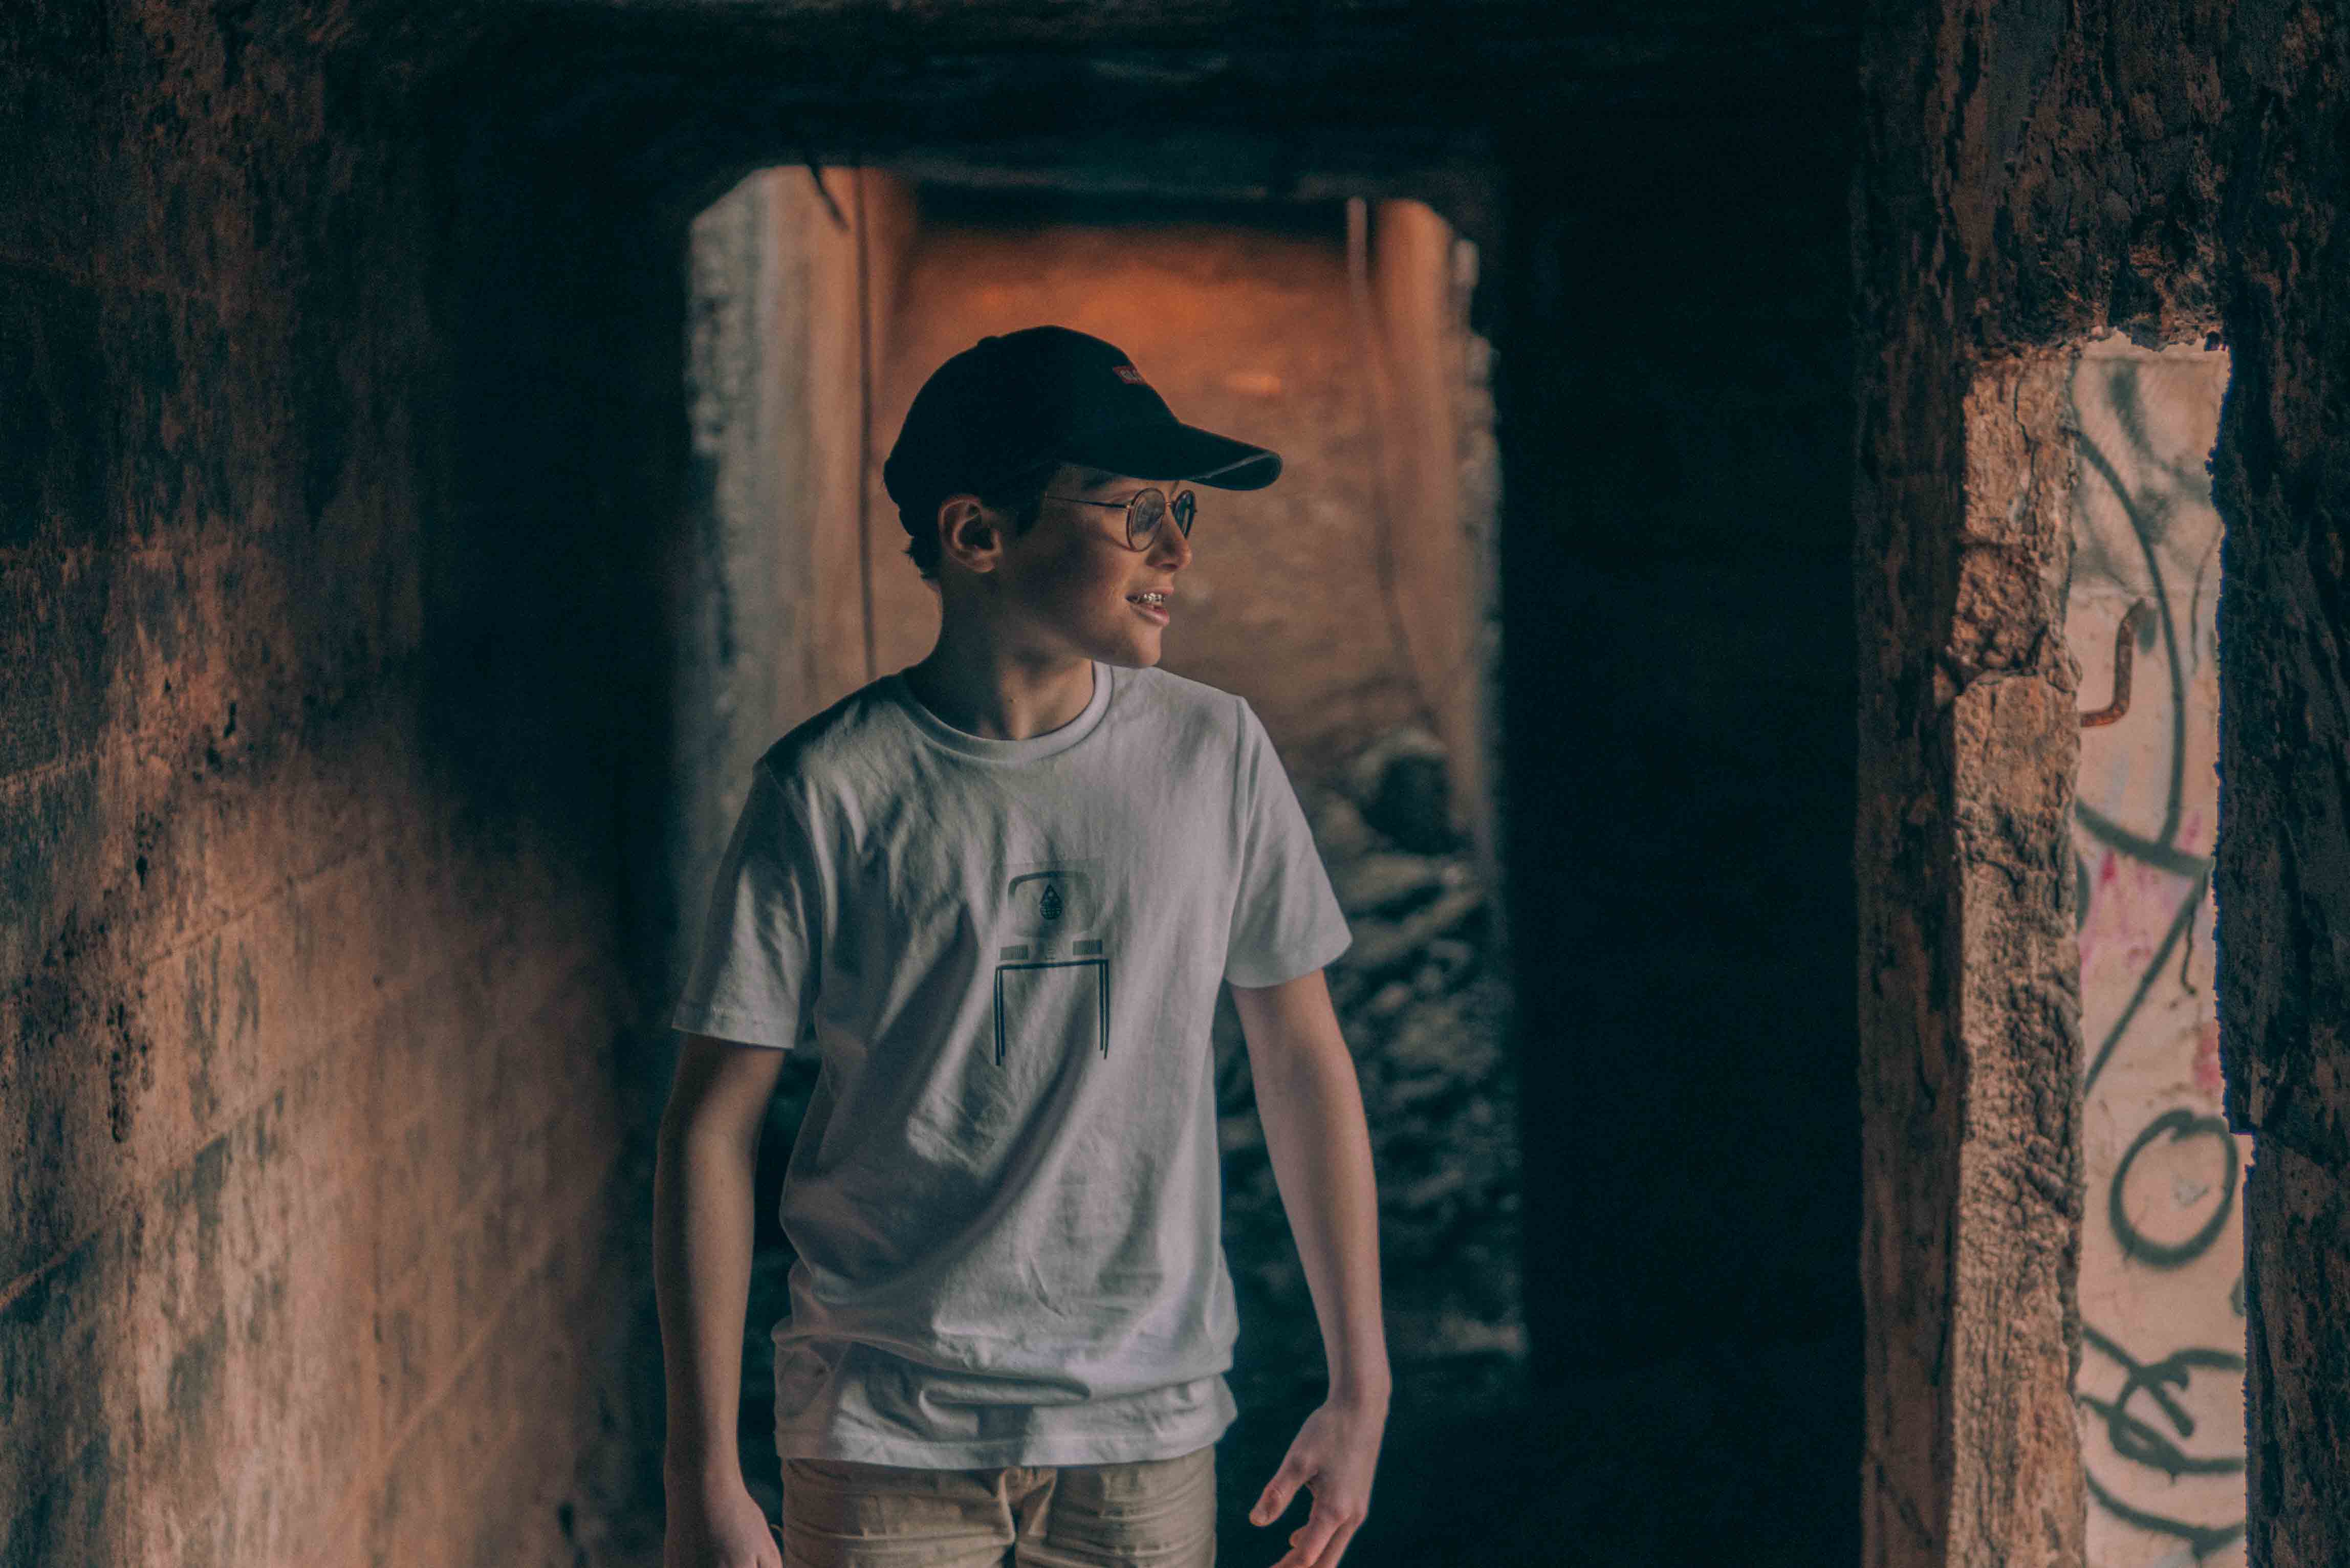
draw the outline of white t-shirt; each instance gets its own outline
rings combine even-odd
[[[1266,987],[1328,964],[1350,936],[1294,791],[1258,716],[1240,697],[1162,670],[1096,664],[1090,704],[1066,726],[1020,742],[983,739],[949,727],[920,703],[899,672],[871,683],[791,731],[764,755],[717,875],[702,946],[672,1021],[679,1029],[759,1045],[816,1049],[823,1064],[786,1171],[779,1218],[799,1257],[789,1275],[790,1315],[775,1326],[777,1441],[781,1454],[942,1469],[1109,1462],[1176,1457],[1216,1441],[1237,1413],[1225,1380],[1238,1326],[1223,1252],[1211,1023],[1220,981]]]

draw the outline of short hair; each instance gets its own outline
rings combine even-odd
[[[900,521],[910,537],[906,551],[925,580],[937,581],[942,555],[937,531],[938,506],[951,494],[973,493],[987,509],[1010,514],[1010,531],[1014,537],[1026,534],[1036,523],[1045,489],[1062,466],[1056,461],[1030,467],[983,487],[943,489],[916,506],[900,506]]]

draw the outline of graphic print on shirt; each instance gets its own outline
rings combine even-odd
[[[1100,924],[1102,907],[1100,861],[1062,859],[1012,867],[1003,888],[999,918],[999,961],[994,976],[995,1064],[1003,1064],[1008,1049],[1050,1049],[1089,1033],[1091,1045],[1106,1057],[1109,1043],[1109,968]]]

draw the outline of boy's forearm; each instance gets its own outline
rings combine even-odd
[[[1252,1055],[1257,1103],[1277,1181],[1309,1283],[1324,1341],[1333,1398],[1385,1403],[1391,1387],[1381,1314],[1376,1182],[1359,1084],[1350,1057],[1332,1024],[1326,1040],[1287,1043]]]
[[[668,1390],[667,1469],[673,1475],[739,1468],[736,1445],[743,1339],[753,1245],[753,1176],[756,1147],[723,1136],[696,1135],[665,1123],[660,1138],[655,1184],[654,1269]]]

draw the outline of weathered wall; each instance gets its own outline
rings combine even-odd
[[[1864,1093],[1869,1116],[1870,1438],[1867,1519],[1871,1563],[2059,1561],[2074,1552],[2085,1506],[2077,1452],[2052,1426],[2079,1321],[2064,1285],[2080,1199],[2059,1072],[2082,1048],[2062,992],[2073,958],[2047,927],[2070,786],[2044,776],[2070,751],[2056,696],[2072,697],[2071,662],[2052,655],[2041,580],[2061,565],[2062,539],[2036,525],[2049,432],[2029,405],[2030,462],[2014,446],[2017,390],[2059,372],[2073,348],[2116,327],[2147,345],[2196,342],[2222,327],[2234,373],[2213,471],[2227,540],[2220,608],[2223,815],[2217,854],[2219,992],[2230,1120],[2261,1147],[2243,1192],[2250,1346],[2249,1558],[2253,1563],[2339,1562],[2350,1546],[2336,1485],[2346,1450],[2338,1376],[2345,1359],[2343,1046],[2329,1021],[2345,1015],[2345,972],[2331,955],[2350,923],[2350,866],[2344,862],[2343,464],[2324,432],[2339,428],[2342,284],[2345,18],[2323,5],[2173,4],[2120,13],[1951,5],[1876,16],[1864,42],[1864,156],[1855,192],[1855,262],[1861,295],[1862,830]],[[1967,749],[1968,691],[2030,701],[1988,751]],[[1966,961],[1975,933],[1996,935],[2011,976],[1988,1013],[1969,1003],[1988,975]],[[2023,1248],[1981,1276],[1965,1265],[1970,1234]],[[2018,1264],[2035,1279],[2028,1311],[2014,1297]]]
[[[0,93],[0,1563],[568,1561],[596,1545],[591,1467],[622,1410],[609,1331],[633,1268],[610,1229],[621,1145],[614,1052],[628,1012],[616,945],[618,762],[633,682],[609,577],[630,571],[625,478],[599,504],[576,443],[643,412],[592,379],[633,374],[619,331],[562,351],[556,310],[525,331],[495,301],[564,285],[516,253],[491,252],[504,284],[454,281],[427,133],[273,19],[158,5],[13,13]],[[486,246],[525,234],[522,193],[486,167],[471,223]],[[510,483],[499,494],[481,467],[491,448]],[[539,421],[571,427],[567,442],[530,440]]]
[[[1863,460],[1858,552],[1864,645],[1861,774],[1864,1280],[1871,1288],[1867,1561],[1899,1561],[1946,1540],[1953,1561],[2074,1562],[2081,1552],[2081,1484],[2070,1405],[2079,1193],[2077,961],[2072,938],[2070,860],[2063,853],[2077,734],[2061,632],[2073,458],[2063,424],[2069,366],[2060,356],[1994,360],[1972,375],[1956,415],[1962,436],[1939,449],[1955,471],[1904,474]],[[1950,558],[1914,560],[1898,532],[1932,519],[1955,537]],[[1898,597],[1921,577],[1935,582],[1928,614],[1910,620]]]
[[[814,192],[774,171],[750,176],[691,223],[688,242],[688,335],[685,395],[693,462],[670,621],[675,628],[673,763],[689,805],[675,813],[673,865],[682,937],[671,960],[681,982],[696,927],[693,919],[749,787],[753,763],[784,728],[813,711],[818,644],[813,576],[818,544],[812,528],[785,526],[785,510],[797,497],[820,491],[821,457],[802,389],[811,353],[812,295],[827,292],[826,319],[856,318],[853,296],[824,288],[829,258]],[[822,391],[836,400],[841,367],[834,366]]]
[[[2209,10],[2072,14],[1954,4],[1919,12],[1880,10],[1863,39],[1863,151],[1854,196],[1859,410],[1856,575],[1862,671],[1858,857],[1865,1189],[1863,1278],[1870,1303],[1864,1560],[1877,1563],[2075,1562],[2083,1550],[2085,1496],[2069,1397],[2079,1325],[2073,1297],[2081,1201],[2077,1106],[2080,1044],[2067,832],[2078,725],[2061,621],[2073,454],[2061,418],[2072,342],[2110,324],[2170,338],[2207,326],[2217,78]]]
[[[2232,1138],[2220,1112],[2210,853],[2217,828],[2220,674],[2215,639],[2221,533],[2206,471],[2227,379],[2227,355],[2184,345],[2156,354],[2115,337],[2087,346],[2071,379],[2078,462],[2064,630],[2088,712],[2126,701],[2119,716],[2083,729],[2071,839],[2082,980],[2084,1214],[2079,1295],[2083,1351],[2075,1386],[2088,1504],[2086,1557],[2094,1568],[2153,1568],[2184,1548],[2218,1568],[2243,1563],[2241,1174],[2252,1140]]]
[[[2266,3],[2232,17],[2226,81],[2231,165],[2221,229],[2225,332],[2233,369],[2214,465],[2214,490],[2226,526],[2220,604],[2222,824],[2216,861],[2222,1041],[2231,1120],[2257,1137],[2259,1156],[2243,1191],[2249,1352],[2249,1556],[2255,1568],[2314,1568],[2350,1558],[2350,16],[2331,5]]]

